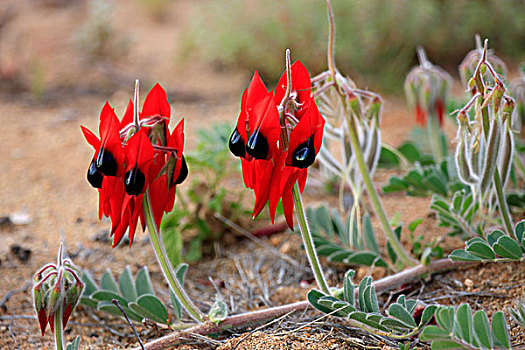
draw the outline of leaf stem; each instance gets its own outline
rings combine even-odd
[[[144,195],[143,205],[144,211],[144,215],[148,229],[152,246],[156,257],[164,276],[173,292],[189,314],[194,320],[200,323],[205,322],[206,317],[195,305],[191,300],[179,282],[177,278],[162,242],[160,233],[157,228],[153,214],[149,190],[148,188]]]
[[[308,224],[299,189],[298,184],[295,183],[292,191],[297,217],[299,222],[299,226],[305,250],[316,281],[320,289],[326,294],[331,295],[328,285],[325,278],[315,249],[313,239]]]

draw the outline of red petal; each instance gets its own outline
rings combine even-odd
[[[40,308],[40,309],[38,312],[38,318],[41,332],[42,336],[43,336],[47,327],[48,320],[47,318],[47,314],[44,308]]]
[[[261,160],[254,160],[256,179],[254,191],[256,198],[252,215],[253,218],[257,217],[268,201],[270,193],[271,180],[272,178],[273,164],[271,161]]]
[[[166,125],[170,122],[169,121],[171,110],[165,90],[157,83],[149,92],[145,99],[141,114],[139,116],[144,117],[159,115],[167,118]]]
[[[71,315],[73,310],[73,305],[71,304],[67,304],[64,311],[63,310],[62,325],[62,329],[64,330]]]
[[[81,126],[81,129],[88,143],[98,152],[98,151],[100,148],[100,141],[96,135],[88,129],[83,126]]]
[[[145,189],[148,183],[149,165],[153,161],[154,153],[153,147],[148,137],[144,128],[142,128],[137,132],[129,139],[125,148],[126,162],[126,172],[135,167],[136,167],[142,171],[146,178]]]
[[[120,123],[121,124],[121,128],[133,123],[134,121],[134,105],[131,99],[130,99],[127,106],[126,110],[122,119]]]
[[[125,156],[122,147],[120,136],[120,123],[112,107],[111,107],[107,101],[101,112],[99,128],[101,143],[100,147],[105,149],[111,152],[117,163],[120,171],[124,161]]]
[[[305,66],[300,61],[296,61],[291,65],[291,69],[292,91],[297,91],[297,100],[301,106],[298,111],[299,119],[303,110],[305,110],[310,102],[311,88],[311,82],[309,73]],[[287,75],[284,71],[275,89],[275,99],[277,103],[281,103],[286,91],[287,83]]]
[[[319,152],[322,142],[323,131],[325,122],[312,98],[312,103],[309,104],[309,108],[305,111],[303,116],[299,122],[290,133],[289,140],[289,150],[286,162],[287,166],[292,164],[292,157],[293,153],[297,147],[308,140],[314,134],[314,141],[315,155]]]

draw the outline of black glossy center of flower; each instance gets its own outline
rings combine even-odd
[[[130,170],[125,174],[124,181],[125,192],[129,195],[137,196],[141,194],[143,191],[145,183],[145,175],[139,169],[135,167]]]
[[[178,177],[175,179],[174,184],[175,185],[177,185],[181,183],[187,178],[188,174],[188,169],[186,161],[184,155],[182,155],[182,161]]]
[[[308,167],[314,163],[315,159],[315,154],[314,139],[313,134],[307,141],[301,144],[293,151],[292,156],[292,166],[303,169]]]
[[[269,146],[267,140],[265,136],[261,134],[258,128],[250,137],[247,143],[246,148],[246,153],[253,157],[257,159],[266,159],[268,154]]]
[[[117,163],[112,153],[105,149],[106,148],[101,148],[97,156],[95,166],[96,164],[96,169],[103,173],[104,175],[109,176],[115,176],[117,171]]]
[[[95,161],[93,160],[90,164],[89,169],[88,167],[87,178],[88,182],[95,188],[101,188],[102,186],[103,178],[103,174],[97,170],[97,169],[95,165]]]
[[[229,148],[232,153],[233,154],[238,157],[245,157],[245,145],[241,136],[237,128],[233,131],[233,132],[229,140]]]

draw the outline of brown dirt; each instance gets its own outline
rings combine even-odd
[[[196,62],[181,69],[175,65],[179,39],[184,33],[180,30],[192,6],[192,0],[173,1],[169,4],[163,22],[148,16],[136,1],[116,2],[113,20],[118,36],[132,36],[133,43],[130,55],[112,64],[89,65],[81,53],[72,45],[71,35],[85,19],[86,9],[83,1],[65,1],[5,0],[0,5],[0,11],[11,5],[16,15],[2,34],[0,62],[2,77],[0,88],[1,143],[0,168],[0,217],[23,211],[30,217],[30,223],[23,225],[0,225],[0,348],[53,348],[51,334],[41,337],[33,314],[30,290],[27,286],[34,272],[45,263],[53,261],[59,242],[65,241],[70,255],[77,265],[90,271],[98,279],[107,268],[119,273],[125,265],[130,265],[134,274],[140,266],[148,265],[158,292],[166,289],[145,234],[140,233],[132,247],[111,248],[109,242],[98,242],[93,238],[110,229],[109,221],[97,218],[97,193],[86,182],[85,173],[93,151],[81,136],[79,124],[97,131],[99,110],[108,99],[120,115],[131,96],[134,78],[141,78],[143,95],[153,81],[160,81],[167,90],[172,104],[172,127],[182,117],[186,118],[187,149],[194,147],[196,130],[218,121],[234,122],[237,116],[240,94],[250,77],[234,72],[217,72]],[[207,276],[219,282],[219,291],[231,300],[236,312],[302,300],[312,286],[309,271],[295,269],[252,243],[236,238],[229,246],[219,241],[215,259],[209,258],[191,267],[188,275],[189,293],[199,299],[203,308],[209,307],[216,293]],[[335,319],[298,329],[300,325],[321,315],[311,312],[301,318],[287,318],[281,327],[248,334],[250,328],[227,332],[218,339],[198,339],[180,349],[210,348],[231,349],[239,342],[237,349],[343,349],[385,345],[374,339],[344,328]],[[507,306],[512,299],[524,296],[524,264],[485,265],[480,268],[442,275],[428,283],[420,291],[422,299],[443,296],[440,303],[470,301],[474,309],[485,308],[490,312]],[[138,346],[129,329],[121,320],[78,307],[66,331],[66,340],[82,335],[81,348],[103,349],[124,348]],[[425,217],[425,223],[418,230],[428,238],[442,234],[428,208],[429,198],[408,198],[401,194],[383,197],[389,216],[399,211],[404,222]],[[401,100],[387,100],[383,121],[383,137],[386,142],[401,144],[411,120]],[[306,267],[306,260],[299,248],[300,238],[287,233],[273,236],[268,242]],[[327,263],[327,271],[332,284],[340,284],[345,267]],[[166,334],[166,330],[155,331],[142,328],[141,335],[145,341]],[[39,79],[43,80],[43,94],[31,93],[30,86]],[[319,202],[318,192],[311,190],[306,195],[308,203]],[[375,178],[378,183],[385,181],[392,172],[380,171]],[[505,298],[480,296],[473,292],[506,294]],[[382,277],[385,272],[378,269],[373,272],[374,279]],[[20,253],[15,246],[30,250],[29,256]],[[459,242],[451,240],[446,243],[451,250]],[[368,269],[360,268],[358,278],[368,273]],[[457,292],[471,293],[458,297]]]

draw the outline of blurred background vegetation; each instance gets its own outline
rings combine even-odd
[[[431,61],[454,73],[465,54],[474,47],[474,34],[479,33],[482,37],[490,40],[489,46],[495,49],[496,53],[505,60],[515,62],[525,59],[525,1],[511,0],[395,0],[337,1],[333,2],[337,30],[336,37],[336,58],[339,69],[367,86],[389,92],[401,93],[403,81],[410,67],[416,64],[416,45],[423,45]],[[220,68],[233,69],[260,70],[267,81],[278,79],[283,69],[284,48],[291,48],[293,59],[301,59],[314,75],[326,69],[325,57],[328,27],[325,1],[315,0],[262,1],[252,0],[208,0],[200,2],[187,21],[179,62],[189,62],[196,58]]]

